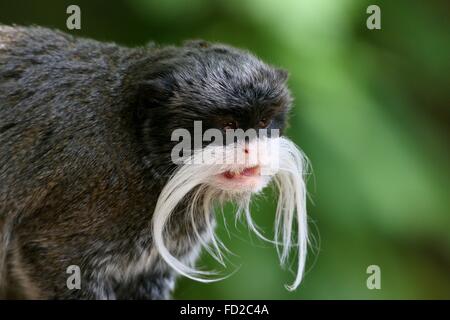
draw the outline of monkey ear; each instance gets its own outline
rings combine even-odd
[[[275,71],[277,75],[282,82],[286,82],[288,80],[289,76],[289,72],[287,70],[279,68],[278,68],[276,69],[275,70]]]
[[[146,108],[150,108],[160,106],[166,103],[170,99],[173,94],[173,84],[168,78],[164,77],[165,78],[157,78],[145,81],[141,83],[139,87],[138,100],[140,107]]]

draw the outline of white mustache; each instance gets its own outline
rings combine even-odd
[[[263,156],[256,160],[257,164],[261,166],[261,172],[265,177],[267,184],[271,179],[278,191],[278,199],[274,225],[275,229],[274,240],[269,240],[257,230],[250,213],[250,207],[251,197],[255,190],[244,190],[236,191],[220,189],[220,185],[216,185],[214,177],[229,170],[238,170],[236,166],[227,161],[216,161],[220,159],[234,157],[236,149],[243,150],[240,146],[233,148],[226,148],[211,145],[194,153],[188,160],[175,171],[163,189],[158,199],[153,216],[153,237],[155,246],[163,260],[177,272],[191,279],[202,282],[218,281],[224,278],[212,278],[214,272],[198,270],[182,262],[170,252],[165,243],[168,223],[177,205],[190,193],[189,204],[187,210],[194,232],[193,236],[219,263],[224,264],[221,249],[225,246],[214,235],[213,217],[215,204],[222,205],[227,201],[234,201],[237,205],[236,218],[244,214],[250,228],[259,237],[275,244],[282,265],[286,265],[289,256],[292,249],[296,248],[298,258],[296,276],[292,284],[285,286],[289,291],[297,288],[301,282],[305,266],[308,242],[308,228],[307,223],[306,200],[307,195],[305,181],[308,165],[307,158],[293,142],[284,137],[274,138],[257,139],[263,146]],[[195,221],[199,214],[203,214],[206,225],[206,236],[199,233]],[[297,230],[297,236],[295,242],[293,234],[294,223]],[[268,146],[275,147],[277,152],[272,152]],[[210,239],[211,244],[207,243],[206,238]]]

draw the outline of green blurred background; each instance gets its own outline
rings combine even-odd
[[[226,280],[212,284],[203,284],[184,279],[178,282],[175,298],[192,299],[371,299],[450,298],[450,244],[449,141],[450,1],[435,1],[287,0],[283,1],[269,0],[197,0],[61,1],[0,1],[0,23],[35,24],[58,28],[71,33],[132,46],[142,45],[151,40],[164,44],[178,44],[186,39],[199,38],[227,43],[249,49],[266,61],[290,70],[289,84],[295,98],[295,106],[288,135],[301,146],[312,162],[315,175],[308,181],[312,200],[309,206],[312,233],[317,240],[309,259],[308,271],[300,288],[294,292],[287,292],[283,285],[293,279],[292,273],[279,267],[275,249],[253,237],[245,226],[234,227],[232,212],[228,209],[229,233],[219,222],[219,236],[236,256],[230,255],[230,263],[225,272],[237,271]],[[270,236],[274,213],[273,199],[270,195],[257,201],[252,215]],[[66,6],[77,3],[81,8],[81,31],[66,30]],[[366,7],[375,3],[381,7],[381,30],[367,30],[366,25]],[[369,290],[366,286],[366,268],[373,264],[381,267],[381,290]],[[215,269],[217,264],[205,255],[200,264]]]

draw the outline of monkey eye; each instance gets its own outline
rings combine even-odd
[[[223,129],[226,130],[233,129],[233,130],[238,128],[237,123],[236,121],[228,121],[224,123],[223,124]]]
[[[261,118],[258,125],[261,128],[265,128],[269,126],[271,122],[271,120],[266,118]]]

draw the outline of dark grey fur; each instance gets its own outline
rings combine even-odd
[[[8,298],[147,299],[168,299],[176,276],[154,251],[151,232],[151,217],[160,191],[174,167],[170,161],[171,133],[175,128],[192,128],[194,120],[202,120],[204,129],[221,126],[230,119],[236,121],[241,129],[257,128],[261,117],[272,118],[270,127],[283,129],[291,98],[285,85],[286,73],[265,64],[247,52],[223,45],[196,41],[186,43],[180,47],[164,47],[150,46],[132,49],[85,39],[78,39],[60,32],[38,27],[10,27],[0,25],[0,296]],[[181,258],[195,260],[196,244],[187,240],[191,230],[180,205],[169,231],[172,250]],[[80,265],[82,275],[81,290],[69,290],[66,285],[68,265]]]

